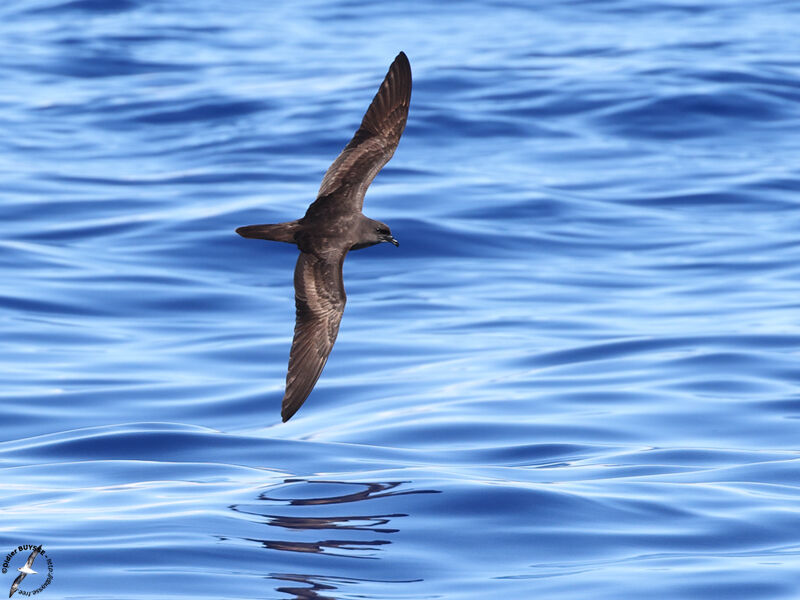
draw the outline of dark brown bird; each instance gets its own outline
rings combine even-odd
[[[399,245],[386,224],[368,218],[361,213],[365,193],[372,180],[393,155],[405,127],[409,108],[412,82],[409,60],[401,51],[392,64],[354,136],[325,173],[316,199],[301,219],[285,223],[245,226],[236,230],[242,237],[271,240],[296,244],[301,251],[294,273],[296,324],[290,355],[281,415],[284,422],[293,416],[309,395],[321,373],[336,339],[346,300],[342,272],[343,262],[348,252],[384,242]]]

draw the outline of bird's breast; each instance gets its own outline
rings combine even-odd
[[[378,242],[370,240],[371,241],[358,241],[353,244],[350,248],[351,251],[366,248],[377,244]]]

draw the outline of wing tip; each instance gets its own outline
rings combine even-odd
[[[282,422],[285,423],[296,413],[300,406],[293,407],[286,403],[284,398],[284,402],[282,406],[281,413]]]
[[[408,81],[407,85],[410,89],[411,77],[411,72],[410,63],[408,58],[406,54],[401,50],[397,55],[394,60],[390,68],[390,72],[396,68],[402,72],[403,75]]]

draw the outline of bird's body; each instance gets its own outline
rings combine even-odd
[[[313,388],[325,364],[336,339],[346,299],[342,275],[342,264],[348,252],[384,242],[398,244],[385,224],[368,218],[361,212],[366,189],[380,170],[393,155],[405,126],[410,101],[411,73],[407,57],[401,52],[395,59],[353,138],[326,172],[316,199],[301,219],[285,223],[241,227],[236,230],[243,237],[285,242],[295,244],[301,252],[296,265],[294,278],[296,309],[296,327],[290,356],[281,414],[285,422],[298,410]]]

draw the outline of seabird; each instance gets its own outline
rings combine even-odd
[[[20,573],[14,581],[10,589],[9,598],[18,590],[19,586],[26,576],[30,574],[36,574],[37,572],[32,569],[32,565],[42,548],[41,544],[40,546],[34,549],[29,556],[24,566],[17,569]]]
[[[297,245],[300,251],[294,274],[296,323],[289,361],[281,413],[284,423],[293,416],[309,395],[321,373],[336,339],[346,300],[342,271],[343,262],[348,252],[384,242],[399,245],[386,224],[366,217],[362,212],[364,195],[372,180],[393,155],[405,127],[409,108],[412,82],[409,60],[401,51],[395,59],[364,116],[360,126],[351,140],[325,173],[316,199],[301,219],[284,223],[244,226],[235,231],[243,237],[285,242]]]

